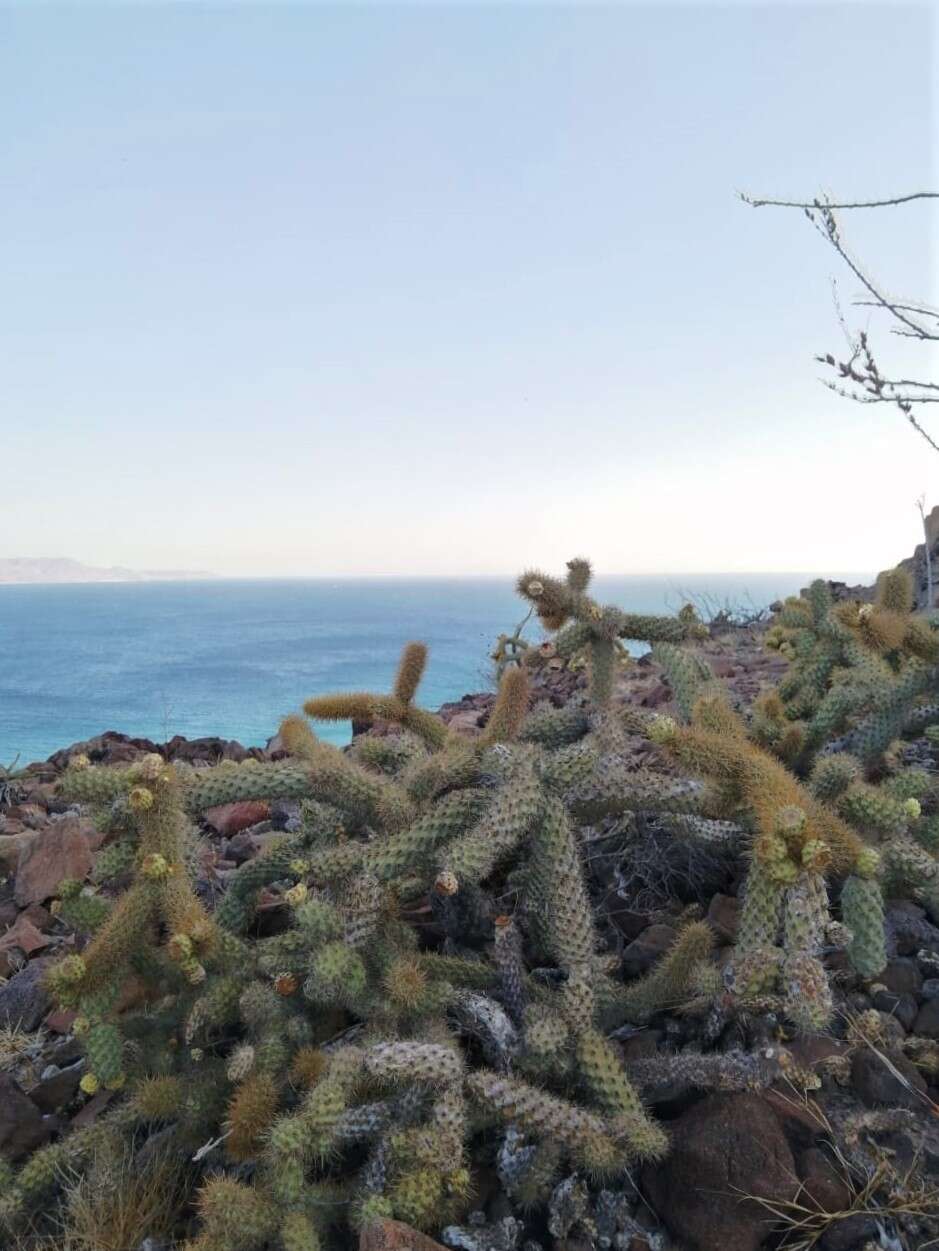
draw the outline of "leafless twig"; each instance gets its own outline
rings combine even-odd
[[[799,209],[863,287],[866,296],[854,302],[855,306],[869,307],[886,313],[893,322],[892,334],[928,343],[939,342],[939,312],[919,301],[899,300],[888,296],[881,285],[871,277],[864,266],[850,254],[842,235],[836,210],[892,207],[915,201],[939,199],[939,192],[918,192],[880,200],[838,202],[825,195],[808,201],[759,198],[740,193],[741,201],[753,207],[769,206]],[[837,394],[864,404],[886,403],[898,408],[913,429],[938,453],[939,443],[924,426],[918,416],[919,406],[939,403],[939,382],[904,377],[891,377],[880,369],[866,329],[854,334],[849,332],[839,307],[838,316],[847,336],[849,352],[845,359],[829,353],[817,356],[815,360],[836,372],[836,380],[823,380],[828,388]]]

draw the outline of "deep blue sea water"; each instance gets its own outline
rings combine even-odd
[[[337,690],[388,690],[401,646],[411,638],[425,641],[431,657],[418,701],[429,708],[492,685],[489,651],[500,631],[511,631],[526,611],[509,578],[454,580],[265,580],[30,586],[0,586],[0,764],[43,759],[57,749],[110,729],[161,740],[178,733],[193,738],[212,734],[260,746],[275,732],[279,719],[310,695]],[[593,589],[599,598],[636,612],[675,611],[682,601],[681,591],[764,605],[807,584],[811,574],[769,574],[636,576],[597,579]],[[348,741],[348,725],[320,726],[321,735],[335,742]],[[528,624],[526,638],[542,638],[537,625]],[[833,574],[851,581],[869,580],[863,575]]]

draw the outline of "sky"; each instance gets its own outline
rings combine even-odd
[[[832,303],[832,276],[846,306],[858,287],[798,212],[745,207],[736,192],[802,198],[826,190],[843,199],[887,196],[935,187],[937,24],[928,4],[474,4],[140,4],[0,5],[0,556],[69,556],[94,564],[204,569],[227,575],[503,574],[587,554],[602,573],[881,569],[909,553],[918,538],[917,496],[939,504],[939,458],[886,406],[860,407],[825,391],[813,355],[843,346]],[[844,217],[847,241],[893,294],[936,296],[935,208],[924,204]],[[924,373],[925,352],[881,328],[884,360]]]

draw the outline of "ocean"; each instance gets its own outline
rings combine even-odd
[[[0,765],[44,759],[54,751],[109,729],[162,741],[178,733],[190,738],[214,735],[263,746],[285,713],[296,710],[309,695],[336,691],[389,689],[401,645],[416,638],[430,646],[430,660],[418,701],[428,709],[493,685],[489,653],[499,632],[511,632],[527,610],[508,578],[359,580],[317,579],[0,586]],[[688,595],[763,606],[806,585],[813,575],[802,573],[597,577],[593,589],[598,598],[638,612],[675,611]],[[339,744],[349,740],[348,724],[318,727],[321,736]],[[543,637],[536,623],[529,622],[524,636],[535,641]],[[833,574],[850,582],[871,581],[866,574]]]

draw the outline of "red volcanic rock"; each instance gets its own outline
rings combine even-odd
[[[214,806],[206,811],[205,819],[218,833],[226,837],[230,837],[245,829],[269,818],[270,814],[270,805],[265,801],[248,800]]]

